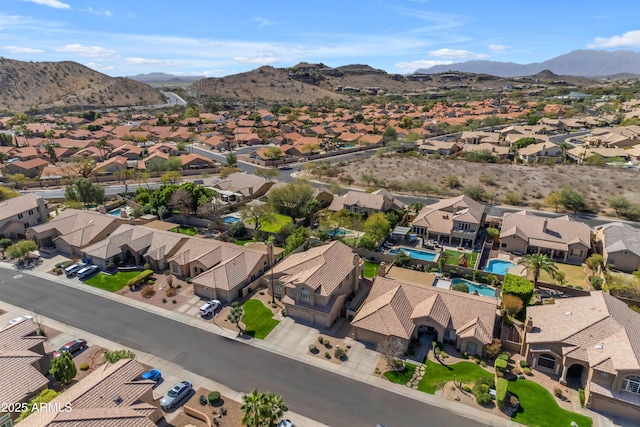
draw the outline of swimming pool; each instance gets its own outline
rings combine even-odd
[[[111,210],[107,212],[107,214],[116,216],[120,216],[121,212],[121,208],[118,208]]]
[[[349,232],[343,229],[338,229],[336,230],[329,230],[327,233],[328,236],[332,237],[339,236],[343,236],[347,234]]]
[[[496,274],[504,275],[508,273],[510,269],[516,266],[513,262],[502,260],[497,259],[493,259],[488,261],[487,268],[486,266],[485,271],[490,272]]]
[[[239,221],[239,218],[232,216],[227,216],[222,218],[222,221],[227,224],[231,224],[235,223]]]
[[[436,253],[419,250],[408,248],[403,248],[401,249],[393,249],[389,250],[389,254],[395,255],[401,250],[406,253],[412,258],[421,260],[430,261],[434,261],[437,256]]]
[[[469,289],[469,293],[473,294],[476,290],[479,295],[486,296],[494,298],[496,297],[497,290],[490,286],[477,283],[469,281],[465,279],[457,278],[452,279],[452,284],[455,285],[461,283],[463,283],[467,285]]]

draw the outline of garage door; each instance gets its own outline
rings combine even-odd
[[[629,420],[633,420],[637,421],[640,417],[640,406],[634,406],[610,399],[604,398],[598,396],[592,395],[591,402],[591,409],[596,411],[605,413],[617,417],[621,417]]]

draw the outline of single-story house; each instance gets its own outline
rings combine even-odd
[[[518,150],[518,155],[524,162],[531,163],[536,163],[543,161],[551,160],[556,163],[560,161],[563,151],[558,145],[547,142],[538,143],[532,144]]]
[[[627,224],[619,222],[613,222],[598,227],[596,233],[596,239],[602,246],[602,254],[606,265],[613,265],[613,268],[629,273],[634,271],[640,269],[640,230]]]
[[[214,189],[229,191],[236,193],[242,194],[244,199],[248,199],[259,198],[265,194],[273,184],[273,182],[267,179],[251,174],[239,172],[228,175],[230,176],[219,180],[213,185]]]
[[[352,213],[367,213],[386,212],[390,210],[404,210],[404,204],[400,201],[395,199],[394,195],[386,189],[380,189],[371,193],[353,191],[349,191],[343,196],[335,196],[327,210],[334,211],[339,211],[344,209]]]

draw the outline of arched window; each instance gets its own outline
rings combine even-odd
[[[623,381],[622,386],[622,390],[636,394],[640,394],[640,377],[633,375],[631,376],[627,376]]]
[[[555,369],[555,365],[556,363],[555,359],[552,355],[548,354],[541,354],[538,358],[538,365],[549,369]]]
[[[302,288],[300,291],[300,300],[302,301],[306,301],[306,302],[310,301],[311,297],[310,291],[305,288]]]

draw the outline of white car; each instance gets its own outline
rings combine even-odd
[[[201,316],[205,316],[214,314],[217,309],[221,306],[221,302],[218,300],[211,300],[203,304],[200,308],[199,313]]]
[[[29,320],[29,321],[33,321],[33,317],[29,315],[23,315],[25,316],[18,317],[9,321],[8,323],[9,325],[13,325]]]

